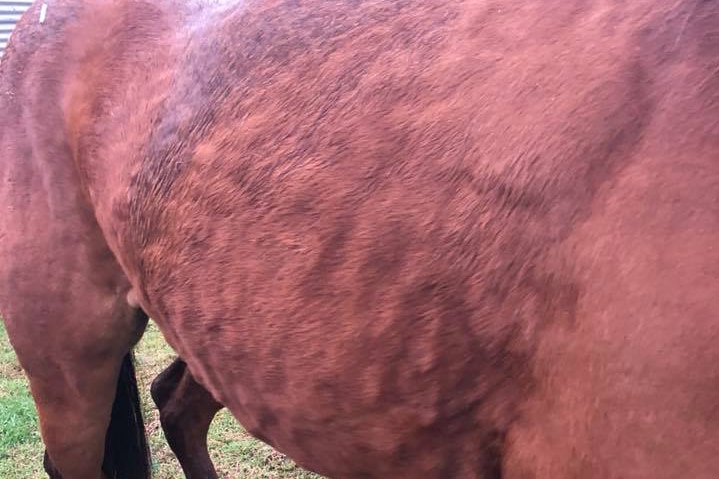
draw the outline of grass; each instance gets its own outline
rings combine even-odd
[[[45,477],[42,468],[43,447],[37,428],[37,416],[26,382],[0,321],[0,479],[36,479]],[[225,409],[213,421],[208,440],[210,452],[220,477],[227,479],[240,477],[248,479],[322,479],[318,476],[301,469],[279,453],[248,435]],[[146,333],[136,350],[136,359],[147,431],[153,454],[154,479],[175,479],[184,477],[177,461],[166,443],[159,424],[159,416],[150,398],[149,385],[156,375],[173,360],[175,354],[167,345],[154,324],[150,324]]]
[[[0,321],[0,478],[14,479],[27,478],[42,478],[42,460],[43,450],[37,427],[37,418],[34,407],[25,378],[19,366]]]

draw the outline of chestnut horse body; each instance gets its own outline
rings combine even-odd
[[[121,362],[141,334],[147,311],[198,381],[251,432],[306,467],[334,479],[719,478],[719,55],[719,3],[704,0],[556,1],[427,0],[182,2],[170,0],[49,0],[34,6],[19,24],[0,69],[0,306],[12,342],[31,382],[54,475],[68,479],[102,477],[106,435]]]

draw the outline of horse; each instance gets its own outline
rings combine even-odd
[[[719,478],[719,320],[719,61],[719,3],[705,0],[527,0],[338,0],[326,3],[297,0],[46,0],[36,3],[20,20],[0,66],[0,311],[36,403],[49,476],[70,479],[149,477],[150,468],[130,354],[150,316],[180,358],[153,388],[171,435],[173,422],[196,426],[189,440],[195,449],[213,408],[226,407],[249,432],[312,471],[333,479]],[[204,408],[200,420],[190,415],[193,400]]]
[[[154,379],[151,385],[151,396],[160,413],[160,423],[167,442],[177,459],[187,479],[219,479],[208,450],[207,441],[210,426],[215,416],[223,407],[203,386],[196,381],[181,358],[177,358]]]

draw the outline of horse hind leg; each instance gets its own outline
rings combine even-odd
[[[149,477],[149,460],[132,361],[129,351],[133,341],[128,337],[116,343],[108,340],[118,332],[103,325],[103,317],[79,307],[72,313],[67,302],[51,301],[55,308],[48,308],[48,314],[42,314],[34,301],[22,301],[26,309],[6,308],[5,319],[9,335],[19,359],[28,377],[39,416],[42,436],[47,449],[45,464],[49,477],[88,479],[107,477],[118,478],[136,478]],[[134,337],[138,339],[145,323],[141,315],[126,316],[126,321],[135,323]],[[70,316],[83,319],[66,320]],[[96,334],[88,331],[105,330]]]
[[[136,466],[134,461],[126,459],[133,457],[144,456],[149,457],[149,450],[142,434],[143,424],[142,414],[139,402],[132,354],[128,353],[123,361],[118,380],[117,390],[112,409],[109,426],[105,438],[105,452],[102,465],[102,471],[108,477],[142,477],[145,473]],[[61,475],[53,463],[46,448],[44,453],[43,466],[50,479],[63,479]],[[126,448],[132,450],[119,457],[116,450]]]
[[[0,251],[0,306],[10,341],[29,380],[38,413],[42,437],[48,452],[47,464],[51,476],[67,479],[99,479],[105,477],[116,479],[141,479],[150,475],[149,462],[130,351],[143,333],[147,319],[142,311],[129,305],[126,298],[130,286],[96,226],[80,208],[66,210],[76,215],[68,215],[65,222],[52,221],[42,209],[17,209],[8,209],[10,215],[7,224],[16,228],[5,228]]]
[[[207,437],[210,425],[217,412],[221,410],[223,406],[213,398],[205,388],[195,381],[185,362],[178,358],[156,377],[151,386],[151,395],[160,412],[160,421],[167,441],[179,461],[187,479],[217,479],[217,475],[207,449]]]
[[[106,477],[127,479],[149,477],[149,459],[132,361],[129,351],[133,341],[139,337],[145,324],[141,314],[108,313],[116,316],[120,314],[128,324],[134,323],[135,331],[116,342],[108,339],[116,335],[122,337],[116,329],[103,324],[104,317],[83,307],[72,308],[73,301],[58,299],[44,302],[53,306],[46,309],[29,300],[21,301],[25,308],[5,307],[5,319],[9,336],[29,380],[39,417],[42,436],[47,449],[45,467],[50,477],[68,479],[89,479]]]

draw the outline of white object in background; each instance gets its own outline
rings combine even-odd
[[[39,21],[40,24],[43,24],[45,22],[47,11],[47,4],[43,3],[41,7]]]

